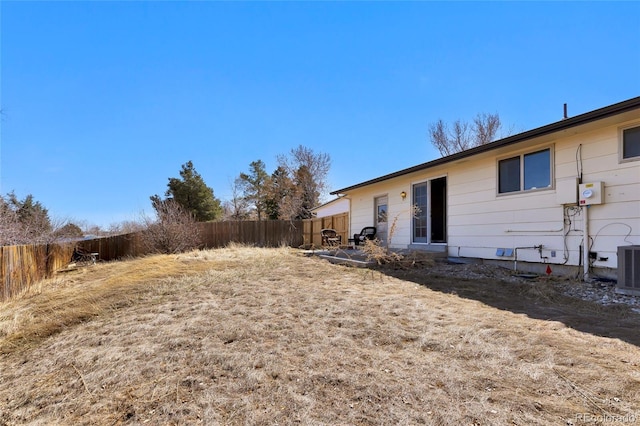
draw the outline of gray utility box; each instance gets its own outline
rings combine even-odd
[[[631,245],[627,246],[618,246],[617,273],[618,277],[616,291],[617,293],[637,296],[640,296],[640,245]]]

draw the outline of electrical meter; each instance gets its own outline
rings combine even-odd
[[[578,188],[579,205],[589,205],[602,204],[604,201],[604,182],[594,182],[590,183],[580,184]]]

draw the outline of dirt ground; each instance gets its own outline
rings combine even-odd
[[[18,300],[0,306],[0,424],[94,424],[103,425],[126,424],[258,424],[368,425],[381,424],[474,425],[537,425],[640,424],[640,316],[628,306],[605,306],[563,296],[554,282],[517,280],[498,269],[420,262],[410,268],[363,269],[341,266],[288,249],[262,249],[235,246],[225,249],[101,264],[56,277]]]

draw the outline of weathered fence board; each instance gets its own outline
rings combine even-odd
[[[61,244],[30,245],[10,246],[0,246],[0,301],[7,301],[30,289],[32,285],[53,275],[54,272],[65,267],[71,258],[75,244],[65,243]]]
[[[322,246],[321,229],[333,229],[341,236],[343,244],[346,244],[348,240],[349,226],[349,213],[342,213],[336,215],[304,220],[304,245],[310,247],[318,247]]]
[[[233,242],[243,244],[249,244],[261,247],[277,247],[283,245],[294,247],[300,247],[303,243],[303,226],[302,221],[291,221],[269,220],[267,221],[238,221],[208,222],[199,224],[200,234],[203,247],[208,248],[216,248],[223,247]]]
[[[141,233],[130,233],[113,236],[96,238],[95,239],[79,241],[77,244],[80,249],[90,253],[98,253],[97,260],[106,261],[117,260],[126,257],[136,257],[145,255],[150,253],[143,243]]]

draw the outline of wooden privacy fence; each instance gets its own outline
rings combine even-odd
[[[64,243],[60,244],[29,245],[11,246],[0,246],[0,301],[7,301],[28,290],[34,284],[53,275],[54,272],[67,266],[72,256],[75,245],[74,243]]]
[[[243,244],[248,244],[263,247],[276,247],[282,245],[297,247],[303,244],[302,221],[227,221],[223,222],[206,222],[198,223],[202,248],[218,248],[223,247],[233,242]],[[142,233],[127,234],[81,241],[77,243],[79,248],[92,253],[98,253],[98,259],[105,261],[116,260],[125,257],[134,257],[146,255],[152,252],[144,243],[144,237]]]
[[[106,237],[102,237],[88,240],[77,241],[78,248],[90,253],[98,253],[97,260],[106,261],[117,260],[126,257],[136,257],[145,255],[151,252],[144,246],[142,233],[139,232]]]
[[[0,301],[7,301],[29,289],[33,284],[52,276],[55,272],[68,267],[76,247],[90,253],[98,253],[97,260],[108,261],[129,257],[135,257],[149,254],[150,250],[144,245],[142,232],[58,244],[11,246],[0,246]],[[277,247],[283,245],[294,247],[321,247],[320,229],[329,228],[335,229],[346,243],[348,236],[348,213],[321,218],[293,221],[242,221],[210,222],[198,224],[203,248],[216,248],[223,247],[233,242],[264,247]]]
[[[346,245],[349,237],[349,213],[342,213],[340,214],[318,218],[308,219],[304,220],[304,247],[318,247],[322,246],[321,229],[333,229],[341,236],[343,244]]]
[[[332,228],[342,235],[343,241],[347,241],[348,227],[348,213],[315,219],[287,221],[283,220],[243,221],[203,222],[198,224],[202,248],[220,248],[232,243],[248,244],[263,247],[277,247],[283,245],[295,247],[307,246],[313,244],[320,247],[321,243],[320,231],[324,228]],[[141,233],[134,233],[81,241],[77,245],[85,251],[99,253],[98,259],[108,261],[130,256],[134,257],[149,254],[143,242],[143,237]]]
[[[233,242],[243,244],[249,244],[261,247],[277,247],[283,245],[294,247],[300,247],[303,243],[303,225],[301,221],[266,220],[268,221],[236,221],[214,222],[199,223],[201,241],[205,248],[216,248],[223,247]]]
[[[129,256],[140,256],[148,253],[143,244],[140,233],[129,234],[70,242],[38,245],[0,246],[0,302],[7,301],[28,290],[36,283],[52,276],[55,272],[66,268],[70,263],[76,247],[91,253],[98,253],[98,259],[106,261],[118,259]]]

